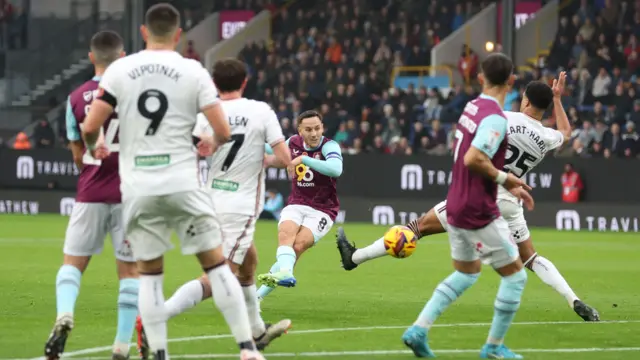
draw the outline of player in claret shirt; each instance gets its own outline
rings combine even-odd
[[[279,245],[276,256],[277,261],[271,268],[269,273],[260,275],[258,279],[263,285],[258,290],[258,296],[262,299],[270,293],[278,286],[291,287],[295,286],[297,281],[293,274],[294,266],[301,255],[329,232],[333,225],[339,209],[339,203],[336,186],[337,179],[342,173],[343,167],[341,149],[336,142],[322,135],[324,130],[321,115],[315,111],[306,111],[298,116],[298,134],[288,139],[287,144],[294,159],[288,169],[292,179],[291,192],[286,205],[282,211],[278,226],[278,237]],[[268,166],[281,166],[272,154],[266,160]]]
[[[119,122],[115,113],[105,121],[100,131],[101,142],[108,148],[111,154],[103,160],[94,159],[85,148],[80,129],[98,91],[100,79],[109,65],[124,55],[122,39],[116,32],[103,31],[94,35],[91,40],[89,57],[95,68],[95,76],[71,93],[68,100],[66,118],[67,132],[76,165],[81,171],[78,181],[76,199],[65,236],[63,265],[58,272],[56,280],[57,319],[45,347],[45,356],[49,359],[58,359],[63,352],[68,337],[74,326],[74,308],[79,292],[82,274],[87,267],[92,256],[102,251],[107,233],[111,233],[120,284],[118,302],[118,319],[117,332],[113,350],[113,359],[121,360],[128,358],[129,346],[137,313],[138,291],[138,275],[131,249],[124,233],[118,164],[119,144],[118,140]]]

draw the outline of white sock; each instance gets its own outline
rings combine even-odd
[[[167,313],[164,305],[163,282],[163,274],[158,275],[141,275],[139,281],[139,302],[138,306],[140,315],[142,320],[150,347],[153,353],[160,350],[167,350]]]
[[[260,307],[258,298],[256,285],[253,284],[248,286],[242,286],[242,288],[247,309],[253,338],[257,338],[264,334],[266,330],[265,324],[260,314]]]
[[[184,284],[172,295],[170,299],[166,301],[165,306],[168,318],[171,318],[178,315],[202,302],[204,294],[203,288],[199,280],[193,280]]]
[[[214,302],[223,315],[234,337],[241,348],[249,346],[251,350],[255,349],[253,341],[249,319],[242,289],[237,279],[228,265],[224,264],[211,269],[207,273],[211,285]]]
[[[356,250],[352,256],[352,260],[358,265],[367,261],[387,255],[386,250],[384,243],[384,238],[380,238],[370,245],[364,248]]]
[[[532,261],[531,268],[542,281],[553,288],[564,297],[569,303],[569,305],[572,309],[574,301],[579,299],[551,261],[539,255]]]

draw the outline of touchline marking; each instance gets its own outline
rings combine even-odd
[[[384,330],[405,329],[408,325],[400,326],[379,326],[357,327],[331,328],[299,330],[290,331],[289,334],[304,334],[361,331]],[[640,320],[618,320],[616,321],[605,321],[595,322],[573,321],[521,322],[515,322],[511,325],[524,326],[555,325],[576,325],[593,326],[611,324],[625,324],[640,323]],[[187,337],[170,339],[167,341],[171,343],[232,338],[232,334],[222,334],[218,335],[208,335]],[[89,355],[111,350],[112,346],[104,346],[84,349],[65,353],[64,358],[80,355]],[[492,323],[452,323],[450,324],[435,324],[431,327],[488,327]],[[1,360],[46,360],[43,356],[33,358],[9,359],[0,359]],[[290,356],[329,356],[331,355],[295,355]],[[610,349],[640,349],[640,348],[607,348]],[[639,351],[637,350],[616,350],[619,351]],[[339,354],[346,355],[352,354],[348,352]],[[575,349],[565,349],[577,352]],[[130,346],[137,346],[133,342]],[[601,350],[604,351],[616,351],[614,350]],[[205,356],[215,357],[220,355],[213,356],[207,355]],[[173,357],[180,358],[180,356],[171,356]],[[444,350],[438,352],[448,351],[450,350]],[[237,353],[232,356],[237,357]],[[189,358],[183,356],[182,358]]]
[[[350,356],[372,356],[413,354],[413,352],[408,350],[376,350],[372,351],[364,350],[359,351],[323,352],[306,352],[294,353],[290,352],[284,353],[265,353],[269,358],[274,357],[327,357]],[[569,348],[547,349],[520,349],[512,350],[518,353],[584,353],[607,352],[636,352],[640,351],[640,347],[625,347],[623,348]],[[186,355],[171,355],[172,358],[179,359],[210,359],[214,358],[221,359],[237,359],[238,354],[188,354]],[[438,354],[457,354],[478,353],[480,349],[451,349],[447,350],[433,350]],[[82,360],[110,360],[112,357],[89,357]]]

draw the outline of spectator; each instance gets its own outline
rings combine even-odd
[[[595,101],[601,102],[605,104],[609,104],[609,100],[608,97],[612,80],[604,67],[601,67],[599,72],[595,79],[593,80],[592,93]]]
[[[584,121],[582,127],[582,128],[579,132],[578,139],[582,145],[588,148],[591,143],[596,139],[597,134],[590,121]]]
[[[196,51],[194,47],[194,44],[192,40],[187,41],[187,46],[183,53],[183,57],[195,60],[199,62],[201,61],[200,57]]]
[[[465,13],[464,15],[462,4],[458,3],[455,7],[455,13],[452,20],[451,29],[453,31],[455,31],[463,25],[466,20],[465,17]]]
[[[580,28],[578,32],[578,33],[582,38],[583,40],[588,42],[593,38],[596,31],[596,29],[592,22],[590,18],[585,18],[583,24]]]
[[[338,130],[333,138],[334,142],[335,141],[339,144],[344,148],[345,147],[349,137],[348,133],[346,130],[346,124],[342,121],[339,125]]]
[[[35,146],[38,148],[53,148],[55,141],[55,135],[53,130],[47,120],[41,120],[38,124],[34,131],[33,135],[35,142]]]
[[[388,148],[385,144],[382,137],[378,135],[374,139],[374,141],[372,149],[371,148],[372,153],[379,154],[386,154],[390,153]]]
[[[476,78],[478,69],[479,59],[472,49],[465,44],[463,47],[460,57],[458,61],[458,69],[463,77],[466,83],[469,83],[471,80]]]
[[[622,139],[620,133],[620,127],[617,123],[613,123],[608,132],[606,132],[603,139],[604,153],[605,158],[616,157],[622,157],[623,153]]]
[[[266,192],[266,198],[264,206],[263,212],[260,216],[260,219],[270,219],[279,220],[281,211],[284,206],[284,200],[282,195],[275,190],[271,189]]]
[[[31,148],[31,144],[28,137],[24,132],[21,132],[17,134],[13,147],[16,150],[30,150]]]
[[[640,137],[636,131],[635,123],[629,121],[626,125],[626,129],[625,133],[621,136],[622,142],[622,146],[623,156],[627,158],[635,157],[638,153],[640,148]]]

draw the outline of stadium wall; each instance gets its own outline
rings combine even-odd
[[[366,155],[344,156],[344,166],[345,172],[338,182],[339,194],[344,197],[367,198],[377,202],[386,199],[395,199],[399,201],[416,201],[416,199],[429,199],[440,200],[445,199],[451,175],[452,159],[447,156],[399,156],[364,154]],[[585,184],[584,201],[593,204],[626,205],[637,205],[640,201],[640,188],[636,182],[640,177],[640,168],[631,161],[616,159],[548,158],[526,176],[526,182],[533,187],[532,193],[538,204],[546,202],[555,203],[561,200],[561,178],[565,164],[570,161],[581,174]],[[75,191],[79,171],[74,165],[70,151],[63,149],[36,149],[29,151],[2,149],[0,155],[0,189],[28,189],[39,190],[56,189],[70,191]],[[267,188],[273,188],[286,195],[289,191],[290,184],[285,169],[266,169]],[[206,163],[201,161],[202,176],[206,171]]]
[[[558,17],[559,9],[558,0],[552,0],[540,10],[515,32],[515,44],[514,61],[517,66],[524,66],[532,59],[536,60],[540,51],[550,49],[550,45],[555,38],[558,27]]]
[[[631,205],[564,204],[565,203],[538,203],[535,210],[526,214],[528,225],[535,227],[544,227],[567,231],[595,231],[602,232],[606,231],[636,233],[640,231],[640,213],[637,206]],[[353,222],[366,223],[384,226],[396,224],[403,224],[417,218],[436,204],[440,200],[418,200],[378,199],[362,198],[347,196],[341,198],[341,209],[335,223]],[[66,191],[26,190],[0,190],[0,214],[22,214],[26,215],[53,214],[69,216],[75,202],[74,197],[74,192]]]

